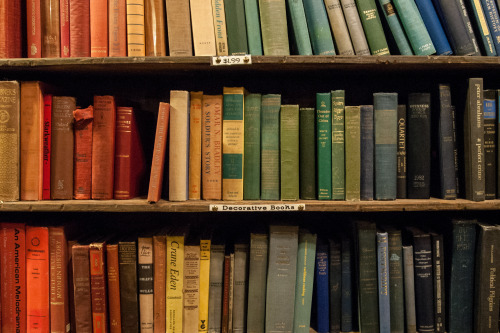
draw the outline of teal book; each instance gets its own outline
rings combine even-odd
[[[280,173],[279,164],[280,160],[279,133],[279,115],[281,103],[281,95],[277,94],[268,94],[262,96],[261,113],[261,200],[280,200]]]
[[[345,200],[345,148],[344,144],[345,126],[344,120],[345,106],[345,90],[337,90],[331,92],[332,98],[332,199],[337,200]]]
[[[268,257],[268,246],[269,238],[268,234],[251,233],[250,238],[249,272],[248,287],[248,297],[247,330],[248,333],[265,333],[265,314],[266,292]]]
[[[315,263],[316,251],[317,235],[301,230],[299,236],[299,240],[297,258],[297,272],[295,290],[295,304],[293,329],[293,333],[309,333],[311,316],[311,311],[313,294],[313,290]]]
[[[369,47],[372,55],[388,55],[390,54],[380,18],[377,9],[376,4],[374,0],[356,0],[356,3],[360,17]]]
[[[346,172],[345,179],[345,186],[346,190],[345,195],[346,200],[351,201],[360,201],[361,177],[361,168],[360,157],[361,145],[360,141],[361,135],[361,121],[360,106],[345,106],[345,168]]]
[[[308,28],[314,55],[334,55],[336,54],[329,22],[324,2],[319,0],[304,0],[304,7],[307,20],[307,26]]]
[[[415,55],[430,55],[436,53],[436,51],[433,43],[414,0],[394,0],[394,4],[412,48]]]
[[[398,98],[397,93],[374,93],[374,124],[375,152],[374,156],[375,162],[375,200],[395,200],[397,195],[397,140],[398,120],[397,116]]]
[[[261,142],[261,94],[250,94],[245,96],[244,125],[244,161],[243,200],[258,200],[260,197],[260,164]]]
[[[413,55],[411,47],[403,29],[400,21],[397,15],[393,4],[391,0],[379,0],[383,14],[387,22],[391,32],[393,36],[399,51],[401,55]]]
[[[332,138],[331,101],[331,93],[316,93],[316,121],[317,125],[316,129],[317,137],[317,169],[318,199],[323,200],[330,200],[332,197],[331,193],[332,185],[332,170],[331,166],[332,154]]]
[[[230,1],[224,1],[224,8],[225,12],[227,31],[228,49],[229,55],[240,54],[248,54],[247,34],[246,29],[245,10],[243,0],[232,0]]]
[[[300,199],[316,199],[316,166],[315,168],[316,155],[315,116],[315,109],[307,107],[300,107],[299,112],[299,179]]]
[[[259,18],[258,1],[256,0],[244,0],[244,6],[246,26],[248,48],[250,55],[263,55],[263,51],[262,44],[260,22]]]
[[[281,200],[299,200],[299,105],[281,105],[280,122],[280,149],[281,189]]]
[[[311,44],[311,40],[309,35],[303,1],[301,0],[287,0],[287,6],[289,14],[290,22],[290,26],[297,50],[298,55],[313,55],[313,52]]]

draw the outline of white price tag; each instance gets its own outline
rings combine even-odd
[[[212,61],[211,65],[216,66],[238,65],[248,65],[252,64],[252,62],[251,55],[233,55],[231,56],[216,56],[212,57]]]
[[[305,204],[284,204],[278,203],[273,205],[258,204],[250,205],[252,204],[244,205],[231,205],[221,204],[209,205],[209,211],[216,212],[267,212],[290,211],[305,211]]]

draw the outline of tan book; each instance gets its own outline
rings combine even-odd
[[[189,200],[200,200],[201,196],[201,115],[203,92],[190,92],[190,119],[189,142]]]
[[[169,52],[169,56],[192,56],[193,54],[192,48],[191,27],[190,11],[189,0],[165,0],[166,5]]]
[[[138,237],[138,279],[140,322],[140,329],[141,333],[153,333],[153,323],[154,317],[153,304],[153,274],[154,270],[153,265],[153,241],[152,237]]]
[[[228,56],[228,50],[227,35],[225,14],[224,5],[224,0],[212,0],[212,14],[214,23],[214,27],[216,48],[216,56]]]
[[[43,98],[41,82],[36,81],[32,82],[21,82],[21,107],[20,111],[21,133],[20,168],[20,196],[21,200],[42,200],[43,173]]]
[[[170,129],[169,164],[169,201],[184,201],[188,199],[188,163],[189,158],[188,154],[189,140],[189,93],[186,91],[171,91],[170,96]]]
[[[222,95],[204,95],[202,107],[202,162],[202,198],[205,200],[222,200],[222,101]]]
[[[146,56],[166,56],[166,45],[165,22],[164,17],[165,13],[164,4],[164,0],[145,0],[145,26]]]
[[[154,320],[154,333],[166,333],[166,236],[162,235],[153,236],[153,247],[154,279],[154,296],[153,300]]]
[[[184,259],[184,301],[183,324],[183,333],[198,333],[199,305],[200,259],[200,246],[185,246]]]
[[[42,42],[42,57],[49,58],[60,57],[60,11],[59,7],[60,3],[60,0],[41,0],[40,3],[41,12]]]
[[[194,52],[195,56],[215,56],[216,54],[215,40],[214,21],[212,15],[212,0],[190,0],[193,42],[194,46]]]
[[[127,0],[127,34],[128,56],[132,57],[139,56],[137,57],[145,56],[145,41],[144,0]]]

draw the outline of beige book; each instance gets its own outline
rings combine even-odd
[[[153,307],[154,302],[153,295],[153,241],[152,237],[138,237],[138,281],[140,313],[140,327],[141,333],[153,333],[154,312]]]
[[[184,293],[183,328],[183,333],[198,333],[199,305],[200,259],[200,246],[185,246],[184,259]]]
[[[188,199],[188,162],[189,158],[188,154],[189,138],[189,93],[186,91],[171,91],[170,96],[170,135],[169,158],[169,201],[184,201]]]
[[[128,55],[129,57],[138,56],[145,56],[145,41],[144,0],[127,0],[127,35]]]
[[[225,15],[224,4],[224,0],[212,0],[212,7],[214,26],[215,37],[216,47],[216,56],[228,56],[228,48],[227,35]]]
[[[193,54],[192,48],[191,25],[189,0],[165,0],[167,17],[167,31],[169,47],[169,56],[192,56]]]
[[[212,12],[211,0],[190,0],[193,42],[194,46],[194,52],[195,56],[216,56],[214,22]]]
[[[190,119],[189,142],[189,200],[200,200],[201,196],[201,115],[203,92],[190,92]]]

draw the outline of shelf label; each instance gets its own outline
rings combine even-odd
[[[261,204],[247,204],[249,205],[241,204],[241,205],[211,204],[209,207],[209,211],[214,212],[267,212],[290,211],[306,211],[306,204],[273,204],[269,205]]]
[[[251,55],[233,55],[229,56],[213,56],[212,59],[211,65],[216,66],[238,65],[248,65],[252,64],[252,62]]]

